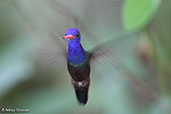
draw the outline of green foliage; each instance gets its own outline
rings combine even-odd
[[[148,24],[151,19],[159,7],[160,3],[160,0],[126,0],[123,5],[122,10],[122,15],[124,28],[128,30],[136,29],[140,29]]]

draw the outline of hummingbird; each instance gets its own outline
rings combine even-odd
[[[71,77],[71,81],[73,86],[74,87],[76,96],[80,104],[86,104],[88,99],[88,93],[90,82],[90,65],[91,53],[86,51],[82,46],[80,40],[81,42],[81,35],[78,29],[74,28],[70,28],[70,29],[66,31],[64,38],[65,39],[66,39],[68,45],[67,60],[67,65],[69,73]]]
[[[84,49],[81,43],[81,35],[80,31],[76,28],[70,28],[63,34],[66,34],[62,37],[58,34],[53,37],[52,41],[48,47],[41,49],[37,49],[39,50],[35,52],[37,56],[35,56],[38,63],[42,63],[41,67],[42,66],[53,66],[53,67],[60,64],[61,65],[57,68],[61,69],[60,68],[65,66],[65,62],[67,62],[67,69],[69,73],[71,78],[71,82],[75,90],[76,97],[79,104],[84,105],[87,103],[90,83],[91,65],[92,67],[93,61],[98,60],[100,60],[97,62],[103,62],[111,64],[115,61],[115,62],[120,61],[119,56],[120,56],[113,48],[120,43],[130,38],[134,38],[142,31],[135,31],[112,37],[109,39],[105,41],[100,44],[94,46],[87,51]],[[68,47],[68,49],[64,48],[67,46],[63,44],[62,38],[66,40]],[[60,39],[56,39],[56,37],[58,38]],[[121,63],[117,63],[117,65],[119,64]],[[64,66],[62,65],[61,64],[64,64]]]
[[[132,36],[132,32],[131,34],[126,34],[118,39],[118,41],[113,42],[112,39],[100,45],[95,47],[89,51],[86,51],[81,44],[81,35],[78,29],[76,28],[71,28],[66,31],[64,37],[62,38],[66,39],[68,45],[67,58],[67,65],[68,71],[71,77],[71,81],[73,86],[74,87],[76,96],[79,103],[84,105],[87,103],[88,97],[88,92],[90,84],[90,73],[91,69],[90,66],[90,62],[100,56],[106,54],[106,52],[113,53],[110,51],[110,47],[112,47],[115,45],[114,43],[118,44],[119,43],[124,39],[128,39],[124,37],[128,37]],[[106,47],[105,49],[106,45],[110,46],[107,49]],[[110,44],[111,42],[111,46]],[[134,35],[134,32],[133,33]],[[106,49],[108,50],[105,50]]]

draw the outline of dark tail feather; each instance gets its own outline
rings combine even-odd
[[[84,89],[75,89],[75,92],[78,100],[80,104],[86,105],[85,104],[87,103],[88,97],[88,88]]]

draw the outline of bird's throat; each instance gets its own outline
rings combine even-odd
[[[86,52],[83,48],[81,44],[77,42],[78,43],[70,43],[68,46],[68,52],[67,59],[73,64],[80,64],[85,61],[86,57]]]

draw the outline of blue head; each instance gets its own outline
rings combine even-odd
[[[68,51],[68,55],[67,56],[68,60],[74,64],[78,64],[82,62],[86,59],[86,53],[82,47],[80,43],[81,37],[79,30],[75,28],[69,28],[71,29],[67,30],[64,37],[67,41],[69,47]]]
[[[79,30],[75,28],[71,28],[67,30],[64,37],[67,41],[68,45],[73,44],[80,44],[81,36]]]

